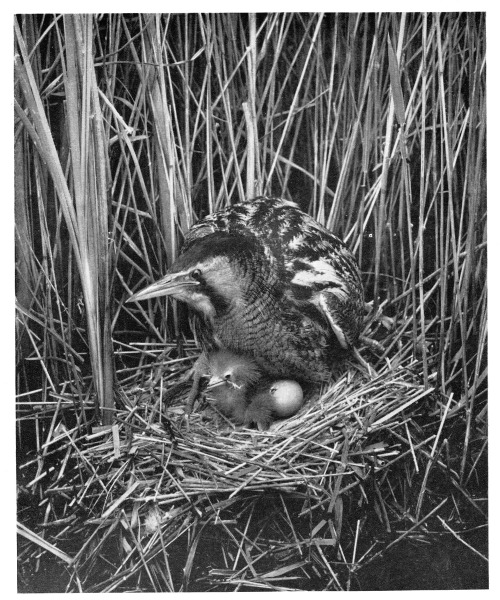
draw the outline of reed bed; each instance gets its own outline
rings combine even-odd
[[[487,380],[485,14],[405,14],[21,15],[15,19],[16,291],[20,568],[41,569],[48,557],[64,568],[66,591],[143,591],[356,589],[363,571],[402,541],[448,535],[482,563],[485,551],[470,544],[467,526],[486,527]],[[347,242],[361,266],[369,311],[364,332],[380,344],[363,348],[339,370],[330,386],[312,392],[299,414],[262,432],[234,427],[202,401],[188,421],[182,413],[189,371],[199,352],[183,308],[157,299],[140,306],[124,303],[131,293],[162,274],[178,253],[184,232],[204,214],[261,193],[290,198]]]

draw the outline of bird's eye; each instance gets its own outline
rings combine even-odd
[[[191,271],[191,277],[196,280],[200,280],[202,275],[201,270],[199,269],[193,269],[195,270]]]
[[[231,372],[230,374],[229,372],[224,375],[224,378],[226,381],[230,381],[231,379]]]

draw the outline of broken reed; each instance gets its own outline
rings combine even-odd
[[[141,305],[123,304],[130,293],[163,273],[177,253],[183,232],[202,215],[260,192],[290,198],[345,240],[361,264],[367,299],[383,304],[389,315],[397,318],[398,334],[386,349],[387,356],[421,356],[424,377],[437,360],[440,391],[460,397],[466,421],[462,467],[465,471],[475,403],[485,401],[486,356],[485,23],[484,14],[275,14],[127,15],[19,15],[16,20],[16,224],[19,392],[37,389],[36,401],[49,401],[50,395],[70,391],[82,406],[90,395],[88,374],[101,409],[113,405],[113,347],[147,335],[165,343],[186,332],[183,311],[160,299]]]

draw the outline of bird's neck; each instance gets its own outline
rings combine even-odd
[[[232,312],[239,312],[241,319],[245,317],[247,309],[256,302],[266,306],[268,311],[272,311],[282,295],[282,288],[274,270],[262,256],[258,255],[251,260],[233,264],[230,269],[225,270],[219,280],[207,290],[212,308],[212,317],[220,319]]]
[[[203,347],[210,351],[228,347],[244,352],[245,348],[240,346],[248,336],[248,331],[262,326],[264,322],[280,320],[280,301],[282,297],[281,287],[275,279],[271,270],[263,268],[262,264],[246,266],[245,270],[233,269],[230,273],[226,273],[221,283],[208,290],[208,297],[206,302],[193,306],[197,315],[196,334]]]

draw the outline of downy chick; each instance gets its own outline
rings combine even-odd
[[[252,360],[246,357],[225,351],[206,354],[207,373],[211,376],[206,390],[208,398],[214,401],[215,407],[238,424],[246,423],[247,398],[255,387],[262,376],[258,365]]]

